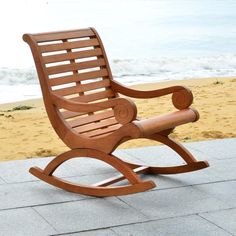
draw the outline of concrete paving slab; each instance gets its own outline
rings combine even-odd
[[[141,160],[134,155],[130,154],[130,152],[128,152],[132,149],[125,149],[121,150],[116,150],[114,153],[114,155],[125,161],[126,161],[139,164],[143,164],[143,160],[141,158]],[[141,149],[143,149],[142,147]]]
[[[51,226],[36,212],[31,208],[22,209],[24,208],[20,209],[17,209],[0,211],[0,235],[5,236],[33,236],[31,235],[38,236],[54,234],[56,233],[56,230]]]
[[[201,214],[199,215],[211,222],[217,225],[226,231],[230,232],[232,235],[236,235],[236,209],[234,208],[235,209],[221,210],[223,211],[212,212]]]
[[[81,232],[69,234],[63,234],[63,236],[67,236],[65,235],[72,236],[118,236],[118,234],[109,229],[105,229],[103,230],[96,230],[84,232]]]
[[[29,182],[13,184],[8,184],[0,185],[0,210],[4,209],[8,209],[33,206],[47,204],[52,204],[62,202],[72,201],[84,199],[88,199],[92,197],[90,197],[61,190],[45,183],[37,181],[38,182]]]
[[[212,196],[222,201],[226,202],[232,207],[236,207],[236,180],[232,181],[228,181],[211,184],[201,185],[197,186],[198,190],[201,191],[207,192]],[[236,223],[236,219],[235,217],[235,221]]]
[[[236,179],[236,173],[235,169],[236,163],[236,159],[227,159],[223,160],[220,160],[210,161],[210,167],[208,168],[193,172],[185,173],[181,174],[165,175],[143,175],[143,177],[142,178],[146,180],[149,179],[153,180],[157,185],[158,187],[156,188],[161,189],[178,187],[189,186],[199,184],[219,182],[219,181],[234,180]]]
[[[76,176],[83,175],[94,175],[112,172],[114,172],[114,169],[109,165],[102,161],[91,158],[77,158],[66,161],[66,164],[75,169],[76,169],[77,173]],[[63,166],[65,164],[64,162]]]
[[[9,183],[13,183],[29,181],[33,181],[37,180],[35,177],[28,172],[29,168],[36,165],[40,167],[44,166],[48,163],[51,158],[32,158],[34,159],[22,160],[12,161],[0,162],[0,176],[5,182]]]
[[[0,185],[0,210],[5,209],[10,209],[20,207],[25,207],[57,203],[82,200],[92,198],[92,197],[74,193],[68,192],[61,189],[57,188],[42,181],[34,181],[32,182],[27,182],[11,184],[4,184]],[[114,173],[105,173],[107,174],[93,175],[89,175],[67,178],[63,179],[76,183],[85,184],[93,184],[114,176]]]
[[[36,158],[27,160],[23,160],[4,162],[0,162],[0,176],[5,182],[10,183],[15,183],[31,181],[35,181],[39,180],[29,173],[29,169],[33,166],[37,166],[44,169],[49,162],[54,158],[52,156],[47,158]],[[114,170],[109,166],[99,161],[93,159],[85,158],[76,158],[63,163],[53,174],[59,177],[70,177],[84,175],[88,174],[103,173],[111,172]]]
[[[53,158],[51,157],[47,157],[49,158],[36,158],[25,160],[12,161],[4,162],[0,162],[0,176],[5,182],[10,183],[16,183],[30,181],[35,181],[39,180],[29,173],[29,169],[33,166],[37,166],[41,168],[45,168],[45,167]],[[66,163],[65,164],[59,167],[54,173],[58,176],[63,176],[67,177],[71,176],[78,175],[78,171]]]
[[[191,148],[196,150],[200,152],[205,154],[211,158],[217,159],[221,159],[236,158],[236,138],[230,138],[226,139],[222,139],[207,141],[195,142],[188,144]]]
[[[66,162],[66,164],[73,168],[77,170],[77,175],[91,175],[98,174],[111,173],[115,171],[114,168],[102,161],[94,159],[95,158],[75,158]],[[114,155],[123,159],[123,160],[127,160],[131,161],[136,162],[139,160],[127,154],[125,151],[121,150],[116,150],[114,153]]]
[[[233,207],[229,203],[223,200],[217,198],[217,196],[211,195],[210,190],[206,189],[198,189],[198,185],[191,187],[192,186],[170,189],[158,190],[135,194],[135,195],[122,196],[118,197],[134,208],[140,211],[144,214],[151,219],[158,219],[195,214],[202,212],[217,210],[227,209]],[[210,187],[210,183],[208,186]]]
[[[198,236],[202,235],[207,236],[227,236],[231,235],[220,228],[196,215],[182,217],[153,221],[144,223],[132,224],[125,226],[114,227],[111,229],[121,236],[145,236],[143,235],[154,236],[178,235],[185,236]]]
[[[91,185],[102,181],[106,179],[107,179],[117,176],[119,173],[115,171],[113,172],[100,174],[94,175],[87,175],[74,177],[68,178],[65,179],[67,180],[74,183],[85,184],[91,184]]]
[[[148,165],[158,165],[163,166],[172,164],[176,164],[177,165],[183,163],[182,159],[178,158],[178,156],[170,149],[166,147],[162,146],[148,146],[150,147],[140,148],[130,149],[126,150],[127,153],[132,156],[137,158],[138,159],[142,162]]]
[[[116,198],[107,198],[103,199],[92,199],[68,203],[56,204],[43,206],[33,207],[42,216],[60,233],[64,233],[81,231],[95,229],[104,228],[123,224],[127,224],[136,222],[145,221],[146,217],[139,212],[130,207],[126,204]]]
[[[168,166],[171,165],[180,165],[185,163],[183,159],[176,153],[171,149],[165,146],[151,146],[149,147],[142,148],[128,149],[126,150],[127,154],[137,158],[137,159],[141,161],[138,163],[144,163],[148,165]],[[193,149],[190,148],[192,147],[188,147],[188,149],[193,155],[197,160],[209,160],[210,158],[206,155],[205,154]]]
[[[210,161],[210,168],[208,168],[209,174],[211,174],[213,175],[210,170],[214,171],[214,174],[218,174],[220,178],[223,178],[220,180],[232,180],[236,179],[236,173],[235,169],[236,163],[236,158],[232,159],[225,159],[217,160],[213,162]]]

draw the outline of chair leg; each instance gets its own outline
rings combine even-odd
[[[42,180],[50,184],[68,191],[82,194],[87,195],[103,197],[104,196],[114,196],[123,195],[140,192],[153,188],[157,185],[152,181],[142,181],[136,173],[125,163],[114,156],[104,153],[100,151],[89,149],[74,149],[60,155],[56,157],[48,164],[44,170],[37,167],[30,168],[30,173]],[[129,181],[129,185],[117,186],[99,185],[83,185],[77,184],[64,180],[53,175],[53,172],[62,164],[66,161],[73,158],[77,158],[80,157],[87,157],[97,159],[105,162],[113,167],[125,177],[122,179],[126,179]],[[114,181],[110,184],[117,182],[118,181]]]
[[[162,143],[166,145],[176,152],[186,163],[187,164],[176,166],[162,167],[156,166],[152,166],[138,165],[130,162],[124,161],[127,164],[132,168],[145,167],[149,167],[147,171],[146,170],[147,173],[156,174],[175,174],[189,172],[199,170],[208,167],[209,165],[207,161],[197,161],[193,156],[183,145],[172,139],[166,135],[155,134],[148,138]]]

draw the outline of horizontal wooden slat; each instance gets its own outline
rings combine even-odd
[[[76,74],[73,75],[56,78],[53,78],[49,80],[49,82],[51,86],[55,86],[64,84],[74,82],[82,81],[90,79],[94,79],[102,77],[104,77],[108,76],[108,72],[107,69],[100,69],[102,70],[88,72]]]
[[[86,117],[82,117],[75,120],[69,121],[68,122],[72,128],[82,125],[88,124],[93,122],[102,120],[110,118],[114,116],[114,111],[112,110],[107,110],[109,111],[102,112],[95,114],[89,115]]]
[[[96,130],[84,133],[82,135],[89,138],[98,137],[104,136],[109,134],[115,131],[121,127],[123,125],[118,124],[117,125],[111,126],[107,128],[101,129]]]
[[[80,59],[90,57],[98,56],[102,55],[102,50],[100,48],[96,48],[96,49],[80,51],[76,52],[71,52],[59,54],[46,56],[43,57],[44,63],[60,62],[63,61],[75,59]]]
[[[109,79],[105,79],[105,80],[95,82],[84,84],[79,85],[55,90],[54,91],[56,94],[64,96],[67,95],[76,94],[76,93],[89,91],[97,89],[102,88],[108,87],[110,85],[110,81]]]
[[[71,71],[86,69],[98,67],[106,65],[105,64],[105,60],[103,59],[96,59],[98,60],[85,61],[87,62],[74,63],[63,65],[50,67],[46,68],[47,75],[58,74]]]
[[[69,31],[51,32],[47,32],[33,35],[37,42],[42,42],[58,40],[65,39],[71,39],[85,37],[93,36],[95,35],[93,31],[92,30],[88,28],[88,29],[71,30]]]
[[[97,39],[87,39],[85,40],[69,42],[65,42],[52,44],[44,45],[39,46],[39,49],[41,53],[49,52],[53,52],[58,51],[71,49],[80,48],[96,46],[100,45]]]
[[[72,118],[86,114],[88,113],[84,112],[80,112],[66,111],[62,111],[61,114],[65,120],[66,119]]]
[[[108,127],[112,125],[118,124],[115,118],[109,118],[111,119],[107,119],[96,123],[93,123],[81,126],[74,128],[74,130],[80,133],[86,132],[99,129],[106,127]]]
[[[98,100],[104,99],[106,98],[110,98],[116,95],[114,95],[114,92],[110,89],[108,89],[108,90],[100,92],[88,94],[89,95],[83,95],[75,98],[71,98],[70,100],[80,102],[92,102]]]

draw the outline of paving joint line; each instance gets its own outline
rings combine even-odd
[[[85,230],[77,231],[75,231],[64,233],[53,234],[49,236],[58,236],[67,234],[71,235],[70,234],[78,233],[87,232],[99,230],[104,230],[108,229],[112,230],[111,228],[119,227],[124,226],[126,226],[134,224],[145,223],[150,221],[136,221],[138,222],[130,223],[118,224],[116,225],[105,227],[94,228]],[[118,236],[120,236],[119,233]]]
[[[105,227],[93,229],[84,230],[80,231],[74,231],[65,233],[51,234],[48,236],[58,236],[71,235],[77,233],[81,233],[85,232],[83,233],[89,232],[93,232],[101,230],[107,230],[107,229],[112,231],[115,235],[120,236],[120,235],[116,233],[116,232],[112,230],[111,226],[107,227]],[[120,226],[122,226],[121,224]],[[114,227],[113,225],[112,227]]]
[[[202,185],[214,184],[226,182],[232,182],[236,181],[236,179],[232,179],[230,180],[221,180],[213,182],[201,183],[192,184],[181,186],[172,187],[162,188],[156,188],[149,190],[151,192],[156,191],[160,191],[172,189],[184,188],[188,187],[192,187]]]
[[[209,223],[216,226],[218,228],[219,228],[224,231],[228,233],[233,236],[236,236],[227,230],[218,225],[210,220],[209,220],[201,215],[199,215],[203,213],[198,213],[197,215],[201,218],[208,222]]]
[[[75,200],[71,200],[58,202],[47,203],[43,204],[31,205],[27,206],[13,207],[8,208],[0,209],[0,213],[1,211],[14,210],[16,209],[31,208],[45,206],[54,205],[68,203],[73,202],[77,202],[87,200],[91,200],[96,198],[90,197],[88,198],[79,199]]]
[[[41,180],[39,179],[32,180],[28,180],[20,182],[8,182],[3,178],[0,176],[0,179],[3,180],[4,184],[5,184],[5,183],[10,185],[14,184],[29,183],[39,182],[46,183]],[[64,178],[66,179],[80,177],[91,176],[91,172],[89,175],[89,173],[87,174],[78,175],[64,176],[59,176],[60,178]],[[112,171],[108,171],[103,173],[96,173],[92,175],[95,176],[96,176],[104,174],[108,174],[112,173],[116,174],[115,172],[111,170]]]
[[[3,184],[0,184],[1,185],[7,184],[7,183],[0,175],[0,180],[2,180]]]
[[[103,227],[99,228],[85,230],[79,231],[75,231],[63,233],[60,233],[57,230],[54,231],[58,232],[58,233],[54,234],[50,234],[50,236],[55,236],[70,235],[76,233],[88,232],[92,231],[108,229],[115,231],[111,228],[114,228],[131,225],[139,224],[143,224],[151,222],[160,221],[177,218],[181,218],[191,216],[198,216],[202,218],[207,221],[208,221],[208,220],[203,217],[200,215],[199,214],[207,213],[212,212],[216,212],[220,210],[212,210],[214,211],[200,212],[202,213],[187,214],[183,215],[175,216],[160,218],[155,218],[155,217],[151,219],[150,218],[146,220],[134,222],[133,223],[121,224],[116,225],[107,227]],[[236,236],[231,233],[222,228],[222,231],[223,230],[233,236]],[[221,209],[223,210],[227,210],[234,209],[236,208],[230,208],[226,209]],[[210,223],[214,225],[216,225],[214,223],[209,221],[209,224]],[[44,220],[45,218],[39,214]],[[217,224],[216,226],[219,228],[221,228]],[[49,225],[51,226],[50,222]],[[116,232],[113,233],[117,234]],[[118,236],[120,236],[119,233]],[[46,222],[48,223],[47,220]],[[52,228],[54,229],[54,227]]]
[[[41,215],[35,208],[31,207],[32,210],[45,221],[48,225],[52,227],[53,230],[54,228],[55,232],[59,233],[58,232],[57,229],[52,225],[51,224],[48,220]]]
[[[198,217],[203,218],[198,214],[203,214],[201,213],[197,213],[193,214],[189,214],[178,216],[174,216],[162,218],[155,218],[144,221],[139,221],[131,223],[115,225],[115,226],[104,227],[93,229],[83,230],[79,231],[67,232],[66,234],[71,235],[71,234],[78,233],[94,231],[99,230],[104,230],[108,229],[115,233],[116,235],[120,236],[120,235],[116,233],[113,229],[114,228],[116,228],[124,226],[134,225],[141,224],[145,224],[151,222],[161,221],[173,219],[178,218],[182,218],[192,216],[200,216]],[[209,222],[209,223],[214,225],[233,236],[235,236],[235,235],[218,226],[211,222]],[[60,234],[55,234],[49,236],[59,236],[66,235],[64,234],[66,233],[58,233]],[[209,221],[204,218],[203,219],[207,221]],[[211,211],[214,212],[218,212],[216,211]],[[206,213],[205,211],[204,213]]]
[[[109,228],[114,234],[118,236],[123,236],[121,235],[116,232],[111,228]]]
[[[56,202],[41,204],[25,206],[16,207],[12,207],[8,208],[0,209],[0,211],[11,210],[16,209],[27,208],[41,206],[53,205],[66,203],[73,202],[77,202],[87,200],[97,199],[96,197],[88,196],[83,197],[85,198],[80,199],[64,201]],[[236,181],[236,179],[234,179],[230,180],[216,181],[214,182],[202,183],[190,185],[182,186],[173,187],[157,189],[152,189],[148,191],[150,192],[161,191],[166,190],[182,188],[192,187],[194,186],[205,185],[221,183],[226,182],[232,182]],[[134,209],[135,210],[139,211],[143,216],[148,217],[137,209],[130,205],[126,202],[120,198],[119,197],[115,197],[117,198],[122,202],[126,204],[128,206]]]
[[[148,219],[150,218],[142,212],[140,212],[142,211],[129,204],[123,200],[118,196],[117,198],[116,196],[116,198],[132,209],[138,212],[143,216]]]

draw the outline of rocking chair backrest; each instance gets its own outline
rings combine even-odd
[[[118,128],[118,124],[114,117],[114,110],[108,109],[94,113],[87,113],[73,112],[62,109],[56,108],[52,105],[50,97],[50,91],[69,100],[88,103],[110,99],[119,96],[111,89],[110,82],[112,76],[108,61],[100,38],[96,31],[92,28],[87,29],[37,34],[25,34],[24,39],[30,46],[33,54],[43,94],[45,105],[51,122],[54,128],[58,127],[55,116],[55,112],[61,120],[63,122],[74,131],[87,137],[93,137],[104,134],[106,129],[108,133]],[[104,132],[98,132],[95,130],[103,128]]]

